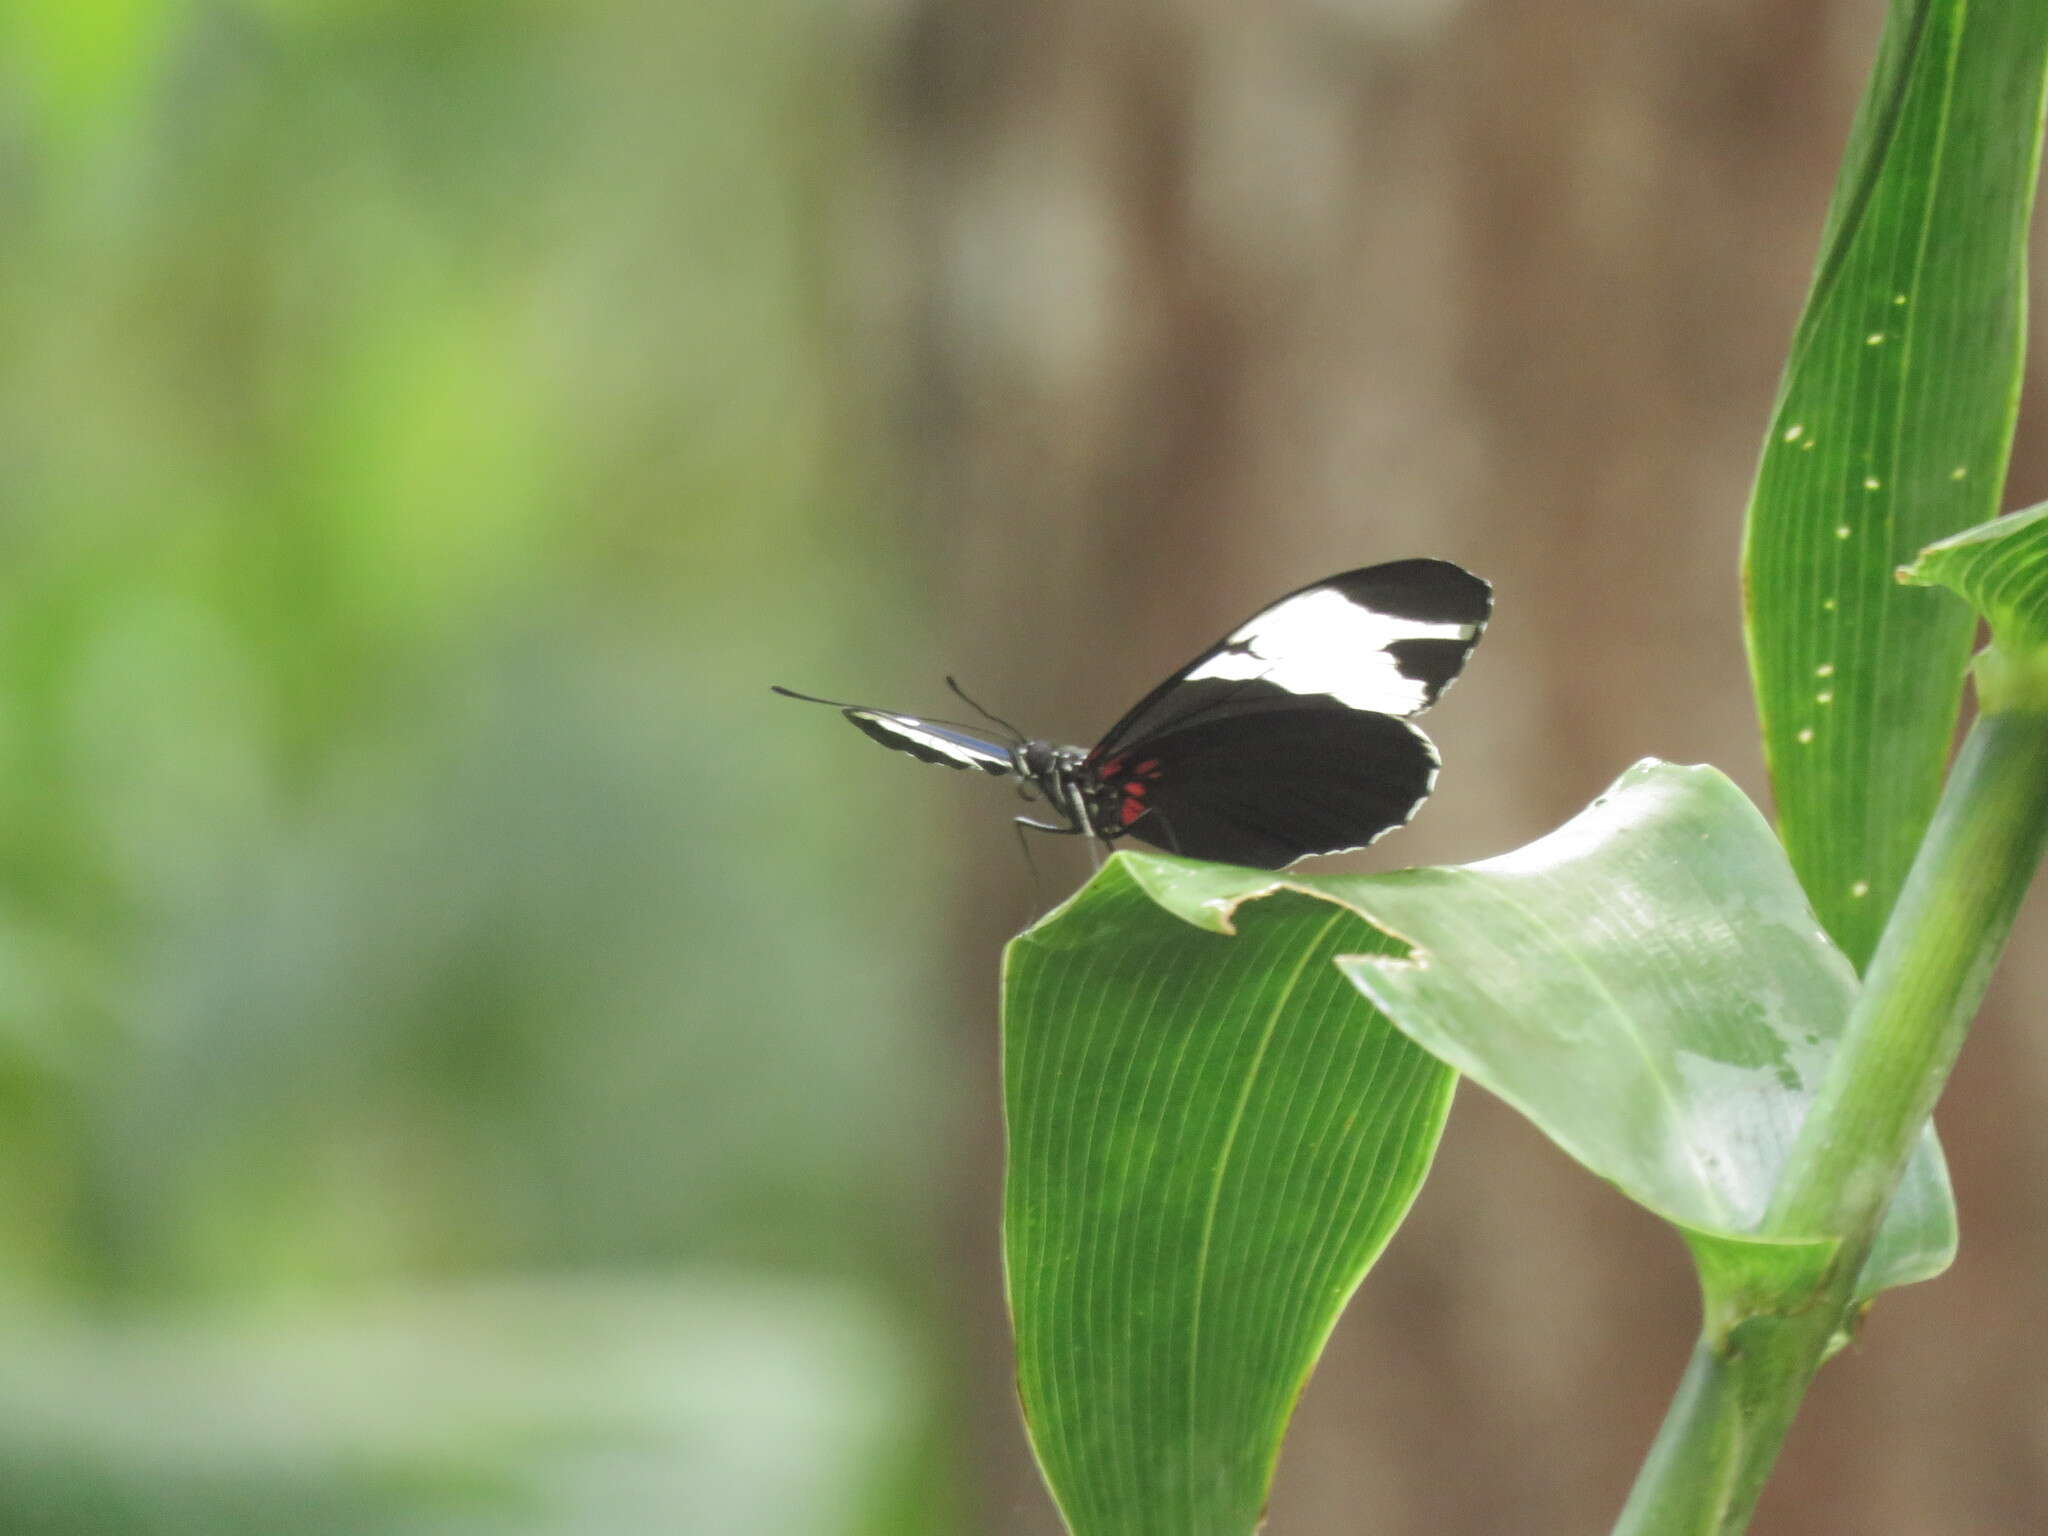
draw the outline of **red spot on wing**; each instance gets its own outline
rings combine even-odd
[[[1122,825],[1128,827],[1143,815],[1147,809],[1142,800],[1134,797],[1127,797],[1122,802],[1120,816]]]

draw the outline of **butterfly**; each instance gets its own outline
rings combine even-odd
[[[1291,592],[1263,608],[1145,695],[1090,749],[1031,739],[973,703],[949,677],[954,692],[1008,735],[993,741],[979,728],[824,699],[776,686],[781,695],[835,707],[874,740],[922,761],[1014,780],[1029,799],[1035,789],[1057,821],[1017,817],[1018,826],[1112,843],[1126,835],[1190,858],[1277,869],[1307,855],[1359,849],[1408,821],[1433,789],[1440,762],[1434,745],[1410,719],[1430,707],[1462,670],[1491,614],[1491,586],[1452,562],[1410,558],[1340,573]]]

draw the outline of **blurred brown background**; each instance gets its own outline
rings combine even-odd
[[[1461,560],[1497,584],[1495,627],[1430,727],[1447,763],[1435,801],[1368,866],[1480,858],[1549,830],[1641,755],[1714,762],[1764,796],[1740,636],[1736,552],[1749,477],[1882,8],[1875,0],[1263,0],[581,0],[16,0],[0,9],[0,1368],[0,1531],[53,1536],[1054,1536],[1012,1401],[997,1261],[996,967],[1002,942],[1087,868],[1056,840],[1019,861],[1000,789],[888,756],[767,684],[932,710],[946,672],[1032,731],[1083,742],[1168,669],[1275,593],[1343,567],[1421,553]],[[1679,1242],[1477,1092],[1464,1093],[1421,1203],[1342,1323],[1281,1460],[1274,1536],[1600,1531],[1616,1511],[1690,1345],[1696,1302]],[[2048,1522],[2044,923],[2034,904],[1941,1114],[1965,1228],[1954,1272],[1885,1300],[1809,1401],[1755,1529],[1889,1536],[2036,1530]],[[2027,418],[2009,501],[2048,493],[2043,428]]]
[[[911,8],[892,40],[884,119],[892,248],[910,276],[885,330],[907,346],[906,437],[949,656],[1013,713],[1085,739],[1133,693],[1267,596],[1331,568],[1416,552],[1462,560],[1498,584],[1496,626],[1432,729],[1448,759],[1438,798],[1377,862],[1461,861],[1520,843],[1567,817],[1639,755],[1715,762],[1765,798],[1739,632],[1737,538],[1750,474],[1881,6],[1724,0],[1674,6],[1355,0],[1099,5],[940,0]],[[1680,1245],[1475,1090],[1465,1092],[1419,1209],[1355,1301],[1295,1423],[1273,1500],[1273,1532],[1602,1530],[1653,1431],[1696,1319]],[[1755,1525],[1761,1533],[2026,1531],[2048,1521],[2048,1364],[2040,1347],[2044,1198],[2038,1001],[2048,983],[2040,902],[2024,925],[1943,1115],[1966,1232],[1959,1265],[1940,1282],[1888,1298],[1813,1395]],[[996,1177],[987,974],[1018,884],[995,814],[978,796],[954,841],[973,905],[961,923],[956,984],[980,1102],[957,1195],[986,1429],[986,1530],[1053,1532],[1001,1386],[1003,1337],[985,1217]],[[2011,501],[2042,495],[2041,432],[2023,425]]]

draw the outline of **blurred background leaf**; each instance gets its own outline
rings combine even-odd
[[[851,109],[818,16],[800,5],[30,2],[0,18],[0,465],[0,1290],[11,1340],[0,1439],[7,1530],[658,1531],[848,1532],[944,1529],[951,1497],[932,1431],[948,1389],[934,1361],[928,1206],[946,1067],[914,981],[929,960],[927,901],[847,908],[878,836],[812,795],[798,712],[763,708],[769,677],[817,673],[849,592],[865,614],[904,579],[889,553],[849,536],[878,466],[855,442],[815,278],[826,162]],[[540,1363],[533,1328],[451,1286],[510,1275],[541,1325],[590,1337]]]
[[[756,1536],[859,1528],[847,1494],[901,1454],[895,1437],[917,1389],[900,1371],[899,1336],[833,1289],[738,1276],[634,1284],[561,1281],[462,1287],[231,1323],[128,1323],[8,1330],[0,1520],[6,1529],[72,1536],[157,1532],[638,1532],[686,1527]]]

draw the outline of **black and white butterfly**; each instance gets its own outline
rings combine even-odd
[[[1461,671],[1491,614],[1491,586],[1453,563],[1412,558],[1341,573],[1294,591],[1261,610],[1147,694],[1091,750],[1028,738],[991,716],[1009,738],[991,741],[974,728],[775,689],[786,696],[832,705],[874,740],[926,762],[1014,779],[1041,792],[1058,822],[1018,818],[1019,825],[1111,843],[1126,834],[1186,857],[1277,869],[1305,856],[1360,848],[1408,821],[1433,788],[1440,760],[1429,738],[1409,719],[1430,707]]]

